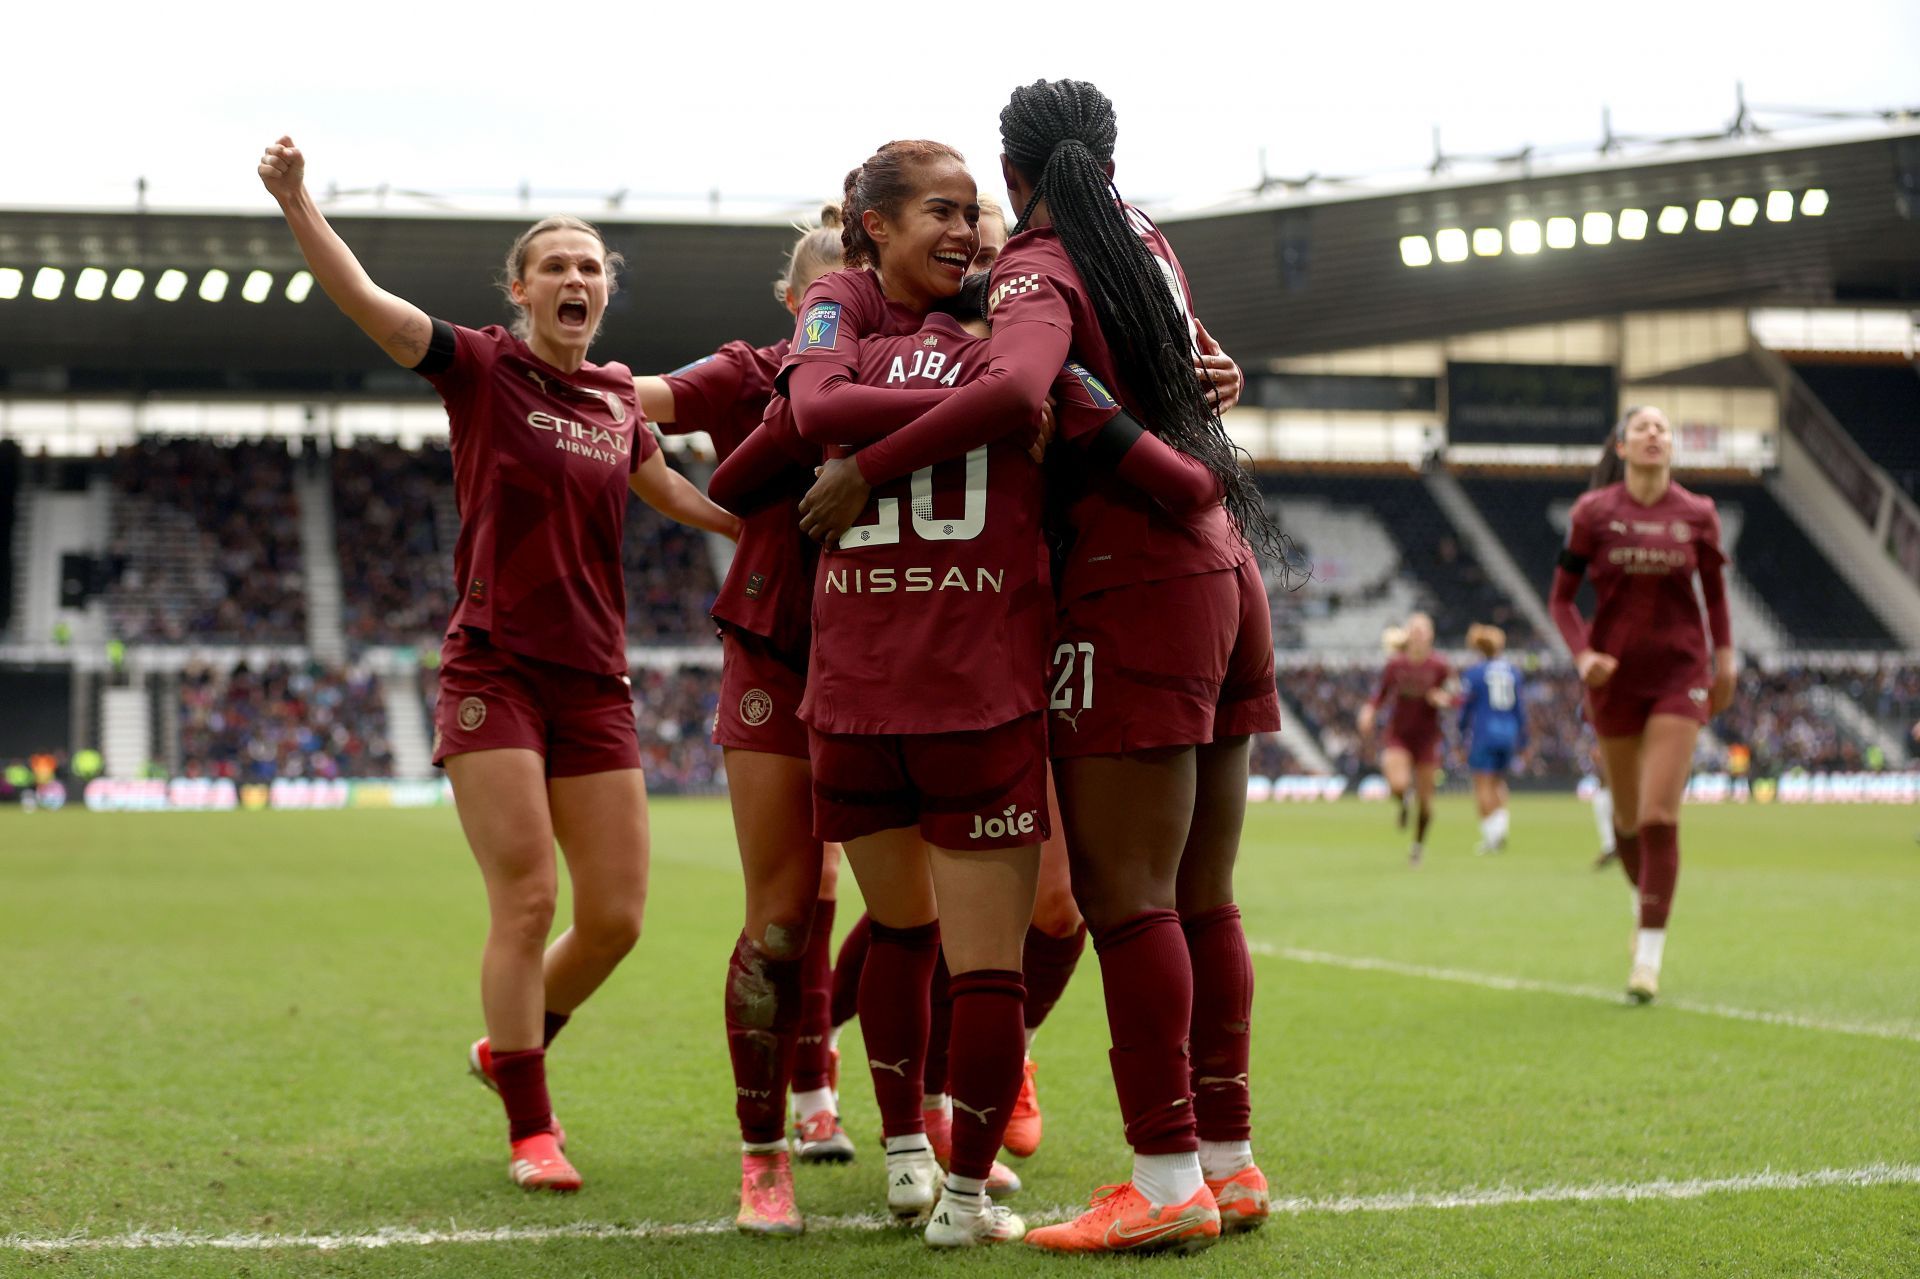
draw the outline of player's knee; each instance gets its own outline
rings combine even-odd
[[[1083,924],[1081,912],[1069,884],[1043,884],[1036,895],[1032,921],[1035,928],[1050,937],[1065,938],[1077,931]]]
[[[587,917],[576,916],[573,927],[577,941],[599,955],[616,959],[623,957],[636,945],[642,932],[645,899],[643,895],[627,903],[603,905]]]
[[[1638,826],[1655,825],[1675,825],[1678,821],[1678,806],[1655,801],[1643,802],[1638,808]]]
[[[511,900],[496,904],[493,910],[492,929],[495,935],[512,944],[539,949],[544,948],[550,935],[556,910],[556,894],[552,885],[537,885],[527,887],[514,895]]]

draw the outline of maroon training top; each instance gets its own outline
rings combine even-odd
[[[493,645],[508,651],[597,673],[626,673],[625,594],[621,550],[630,475],[659,448],[640,411],[630,371],[622,364],[586,364],[567,374],[548,364],[502,326],[473,330],[436,320],[428,354],[416,369],[438,390],[448,410],[457,502],[461,524],[454,555],[458,604],[448,626],[484,631]]]

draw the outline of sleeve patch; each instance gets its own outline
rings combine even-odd
[[[1119,404],[1097,376],[1078,362],[1070,361],[1064,366],[1081,384],[1096,409],[1109,410],[1118,408]]]
[[[716,356],[710,354],[697,359],[676,369],[665,375],[669,377],[684,377],[693,370],[714,360]]]
[[[1009,297],[1037,290],[1041,284],[1041,277],[1036,272],[1008,277],[993,287],[989,296],[986,309],[990,316],[1002,301]]]
[[[796,355],[813,350],[836,350],[841,313],[841,304],[834,302],[820,302],[809,306],[801,323],[800,343],[792,351]]]

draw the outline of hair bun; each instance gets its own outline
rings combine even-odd
[[[842,210],[840,205],[829,203],[823,205],[819,214],[819,225],[823,228],[839,228],[842,224]]]

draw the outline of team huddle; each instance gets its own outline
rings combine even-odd
[[[796,321],[791,340],[763,348],[738,342],[664,377],[586,361],[621,263],[589,223],[551,217],[522,234],[506,262],[515,328],[462,329],[375,286],[311,201],[291,138],[269,145],[259,168],[326,294],[397,362],[427,377],[447,404],[461,523],[433,743],[488,890],[490,923],[481,972],[486,1030],[468,1064],[505,1104],[513,1180],[532,1189],[580,1189],[546,1090],[546,1048],[637,940],[646,897],[648,820],[627,682],[620,547],[628,494],[737,546],[712,612],[724,649],[718,719],[745,885],[744,924],[726,964],[724,1015],[742,1142],[739,1229],[774,1236],[803,1230],[792,1163],[854,1158],[837,1106],[838,1027],[857,1014],[882,1124],[887,1209],[942,1249],[1019,1241],[1060,1253],[1191,1251],[1266,1220],[1270,1194],[1251,1147],[1252,966],[1233,891],[1253,734],[1281,729],[1263,559],[1277,562],[1283,538],[1220,421],[1241,390],[1241,372],[1204,330],[1166,237],[1113,186],[1113,106],[1084,81],[1039,81],[1015,91],[1000,118],[1011,227],[952,149],[934,142],[890,142],[846,176],[843,202],[798,241],[776,295]],[[1665,778],[1679,717],[1697,732],[1707,701],[1658,686],[1647,663],[1672,661],[1614,601],[1720,576],[1711,506],[1669,484],[1664,453],[1631,414],[1621,434],[1628,502],[1676,505],[1637,522],[1693,520],[1678,559],[1622,561],[1577,523],[1563,575],[1605,559],[1591,643],[1576,609],[1561,623],[1590,687],[1620,813],[1622,860],[1642,892],[1641,952],[1663,931],[1678,855]],[[1033,1040],[1092,936],[1107,1001],[1113,1076],[1133,1169],[1072,1221],[1031,1229],[1003,1203],[1021,1184],[999,1155],[1031,1156],[1040,1141]],[[1397,797],[1416,788],[1421,848],[1434,780],[1430,744],[1447,674],[1418,618],[1374,705],[1397,692],[1385,761]],[[666,464],[649,427],[709,434],[720,462],[704,495]],[[841,862],[856,876],[867,910],[834,964],[830,943]],[[552,943],[557,840],[574,890],[574,918]],[[1487,844],[1504,842],[1504,791],[1482,825]],[[1515,685],[1484,676],[1485,700],[1515,702]],[[1722,598],[1713,637],[1731,669]]]

